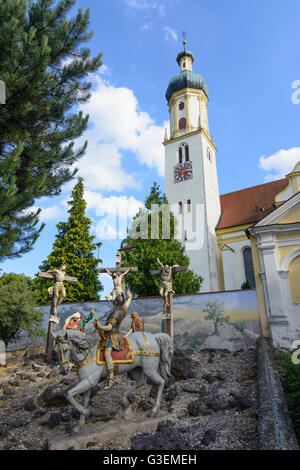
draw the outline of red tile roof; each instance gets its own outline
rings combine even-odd
[[[275,202],[275,196],[288,186],[288,179],[284,178],[279,180],[225,194],[220,196],[221,208],[222,214],[217,229],[222,229],[245,224],[254,223],[264,218],[275,210],[274,204]]]

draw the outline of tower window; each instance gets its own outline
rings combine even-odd
[[[187,212],[191,212],[191,201],[189,198],[187,201]]]
[[[188,145],[185,145],[185,161],[189,161],[189,149]]]
[[[211,159],[211,152],[209,147],[207,147],[207,157],[210,161]]]
[[[184,234],[184,241],[187,241],[187,232],[185,229]]]
[[[255,288],[255,280],[253,264],[251,248],[249,247],[248,247],[243,250],[243,257],[244,263],[245,275],[246,281],[248,281],[251,287],[251,288]]]
[[[179,164],[181,164],[183,160],[182,151],[182,147],[179,147]]]
[[[183,110],[185,105],[184,106],[184,102],[182,100],[179,104],[179,110]]]
[[[184,129],[186,126],[186,120],[184,117],[180,119],[179,122],[179,129]]]
[[[178,205],[178,212],[180,216],[182,213],[182,202],[179,202]]]
[[[183,63],[183,68],[187,67],[186,66],[186,63],[184,61]]]

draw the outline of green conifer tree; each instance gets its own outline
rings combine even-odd
[[[156,260],[159,258],[162,263],[172,265],[177,264],[181,266],[189,266],[189,259],[185,252],[185,247],[177,240],[173,238],[176,230],[176,221],[169,207],[166,195],[162,193],[157,183],[153,183],[149,196],[145,199],[145,208],[140,210],[134,218],[131,226],[128,232],[128,237],[124,245],[132,246],[132,249],[124,249],[122,257],[122,266],[135,266],[139,268],[138,273],[129,273],[126,277],[126,283],[134,294],[140,296],[145,296],[158,295],[160,279],[156,276],[151,275],[152,270],[161,269]],[[176,293],[181,294],[198,292],[203,281],[203,277],[195,275],[193,271],[189,270],[174,275],[173,282],[173,287]],[[169,234],[164,233],[163,227],[170,227]],[[159,224],[153,224],[156,215]],[[160,210],[162,205],[164,205],[164,211]]]
[[[39,267],[40,271],[45,271],[58,268],[63,264],[67,265],[66,274],[79,278],[77,283],[66,283],[66,297],[65,302],[74,302],[99,300],[99,292],[103,289],[98,277],[98,265],[101,260],[94,258],[94,250],[97,248],[93,241],[96,237],[90,235],[90,228],[92,221],[85,216],[86,206],[86,202],[83,197],[84,193],[83,179],[79,177],[77,183],[72,192],[72,200],[67,203],[70,207],[69,212],[69,217],[67,222],[61,222],[57,224],[58,233],[51,253],[43,263]],[[49,304],[51,300],[47,288],[53,285],[53,281],[49,281],[36,277],[34,281],[35,296],[37,296],[39,304]]]
[[[83,46],[94,34],[88,31],[89,21],[89,10],[83,12],[80,8],[73,19],[69,15],[77,0],[0,0],[0,80],[5,83],[6,93],[5,103],[0,106],[0,261],[8,257],[17,256],[31,249],[44,225],[38,227],[39,211],[28,211],[36,199],[46,196],[54,196],[60,193],[62,185],[74,176],[74,171],[69,168],[85,153],[87,143],[75,150],[73,141],[84,133],[87,127],[88,117],[76,111],[76,105],[87,102],[90,97],[91,83],[86,81],[87,76],[98,69],[101,64],[101,54],[93,58],[89,50]]]

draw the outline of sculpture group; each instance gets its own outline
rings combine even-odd
[[[165,382],[169,378],[173,351],[173,301],[173,275],[180,271],[184,271],[186,267],[164,264],[157,258],[160,270],[152,271],[152,276],[161,275],[159,294],[164,302],[163,318],[167,321],[166,333],[151,334],[143,331],[143,322],[136,312],[131,313],[132,322],[130,330],[123,338],[120,333],[120,326],[127,313],[131,303],[132,295],[128,289],[125,295],[125,278],[128,273],[139,271],[136,267],[121,268],[120,252],[117,255],[116,268],[101,268],[98,272],[109,274],[113,282],[113,289],[105,298],[113,303],[103,325],[96,317],[94,321],[94,331],[92,335],[85,332],[85,325],[94,318],[94,309],[91,305],[91,313],[84,317],[77,311],[66,319],[63,329],[56,332],[55,328],[58,321],[58,307],[66,297],[64,282],[77,282],[77,278],[67,276],[65,264],[59,269],[38,274],[42,277],[55,280],[55,284],[47,290],[52,297],[48,334],[53,343],[48,338],[47,345],[47,358],[52,357],[52,347],[59,358],[60,374],[67,374],[71,367],[75,366],[79,379],[79,383],[67,393],[67,399],[81,414],[79,425],[84,425],[85,417],[91,412],[88,407],[91,389],[102,379],[108,378],[104,389],[108,390],[114,385],[115,375],[130,372],[130,377],[135,380],[135,384],[125,393],[121,404],[125,407],[128,405],[128,395],[136,389],[146,383],[147,378],[158,387],[158,394],[152,411],[153,415],[158,411]],[[82,405],[74,398],[79,394],[84,394]]]

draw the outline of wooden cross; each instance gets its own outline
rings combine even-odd
[[[188,268],[185,266],[179,266],[176,265],[172,266],[168,266],[172,269],[169,277],[169,281],[162,279],[160,287],[160,296],[164,298],[165,305],[164,306],[164,311],[162,319],[166,320],[166,331],[173,340],[174,333],[173,316],[173,297],[174,293],[173,288],[173,274],[180,272],[186,271]],[[164,266],[158,259],[159,264],[164,268],[160,270],[155,270],[150,273],[154,276],[157,276],[166,273],[165,268],[167,265]]]
[[[53,342],[52,333],[55,329],[57,324],[59,323],[59,319],[57,315],[58,307],[66,297],[66,294],[64,286],[64,282],[78,282],[78,278],[74,277],[67,276],[65,272],[65,264],[60,269],[54,270],[50,270],[47,272],[39,272],[38,277],[55,280],[55,284],[49,290],[52,296],[48,328],[47,336],[46,349],[45,353],[47,362],[52,362]]]
[[[136,267],[121,267],[121,253],[119,250],[116,255],[116,267],[110,268],[102,268],[98,269],[99,273],[104,273],[108,274],[112,277],[114,285],[114,288],[112,292],[106,296],[107,300],[112,299],[113,301],[115,297],[119,292],[123,292],[121,285],[123,281],[123,276],[130,272],[138,272],[138,268]],[[113,273],[118,273],[118,279],[113,278]]]

